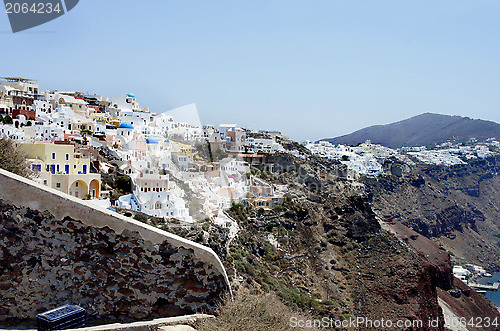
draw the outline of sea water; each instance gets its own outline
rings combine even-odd
[[[492,302],[495,306],[500,307],[500,291],[487,291],[484,294],[485,297]],[[477,283],[483,284],[487,284],[488,286],[488,282],[494,283],[499,281],[500,279],[500,272],[492,273],[492,277],[484,277],[477,280]]]

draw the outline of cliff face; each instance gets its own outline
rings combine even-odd
[[[496,235],[500,232],[500,202],[500,178],[498,174],[500,167],[499,157],[483,160],[470,161],[467,165],[448,167],[419,165],[408,174],[400,178],[389,176],[364,181],[371,195],[374,210],[380,219],[390,222],[399,222],[411,228],[420,234],[431,238],[449,251],[453,252],[459,262],[465,261],[483,265],[498,263],[497,257],[500,253],[499,239]]]
[[[339,201],[325,201],[321,204],[308,201],[287,202],[284,212],[277,215],[269,214],[252,220],[253,211],[244,208],[231,210],[231,214],[239,219],[242,227],[239,237],[231,247],[226,266],[235,281],[243,277],[243,282],[237,285],[265,291],[274,290],[285,300],[307,309],[313,309],[319,315],[339,320],[347,315],[354,318],[361,317],[372,320],[384,319],[413,321],[418,320],[441,319],[440,309],[437,301],[436,288],[441,275],[436,268],[387,231],[380,229],[378,223],[370,213],[362,212],[368,206],[366,198],[357,197]]]
[[[388,222],[390,223],[382,223],[382,227],[392,233],[403,242],[407,244],[412,250],[425,260],[425,267],[430,267],[430,272],[436,276],[432,279],[435,285],[443,290],[450,290],[453,286],[453,278],[452,269],[450,261],[450,255],[441,247],[426,237],[418,234],[418,233],[400,223]]]
[[[410,328],[415,330],[428,329],[428,320],[437,320],[439,330],[443,330],[443,317],[437,298],[437,286],[449,287],[451,276],[451,265],[441,266],[415,251],[409,244],[386,229],[381,228],[362,185],[338,179],[329,168],[336,165],[314,159],[306,161],[285,158],[287,163],[282,167],[273,167],[277,171],[256,173],[272,185],[287,185],[288,194],[283,203],[266,211],[246,205],[235,204],[227,213],[237,221],[240,229],[237,237],[220,254],[235,290],[241,287],[259,292],[274,291],[285,303],[307,310],[317,317],[326,317],[339,321],[358,317],[373,321],[380,319],[411,322],[422,321],[423,325]],[[206,239],[215,232],[224,230],[206,223],[188,228],[165,224],[169,231],[184,235],[220,250],[221,246]],[[440,250],[443,256],[449,257],[445,251]]]

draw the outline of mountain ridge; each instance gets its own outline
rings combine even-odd
[[[471,138],[475,138],[481,141],[490,138],[500,139],[500,124],[490,121],[455,115],[448,115],[432,113],[427,112],[410,118],[384,125],[373,125],[339,137],[320,139],[323,141],[327,141],[333,144],[356,145],[370,139],[372,143],[392,148],[397,148],[405,146],[421,146],[441,143],[449,141],[462,142],[468,142]]]

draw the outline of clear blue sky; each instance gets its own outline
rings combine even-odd
[[[76,90],[109,96],[134,92],[142,106],[149,106],[152,111],[159,112],[190,103],[196,103],[203,123],[236,123],[256,129],[277,129],[296,139],[315,139],[345,134],[369,125],[389,123],[425,112],[434,112],[467,116],[500,122],[500,0],[478,1],[444,0],[435,1],[307,0],[225,1],[190,0],[178,1],[80,0],[79,5],[67,14],[42,26],[12,35],[5,12],[0,20],[0,36],[2,43],[0,75],[24,76],[38,79],[41,89]]]

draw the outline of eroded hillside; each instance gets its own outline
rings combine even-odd
[[[400,178],[393,176],[386,176],[376,179],[366,179],[365,183],[372,196],[374,211],[384,222],[401,222],[421,234],[431,238],[452,253],[454,259],[458,262],[465,262],[483,265],[495,265],[499,262],[498,257],[500,253],[499,239],[500,229],[500,178],[498,174],[500,167],[500,157],[496,157],[483,160],[474,160],[465,165],[460,165],[449,167],[419,165],[409,173]]]
[[[342,180],[332,174],[331,167],[337,167],[335,163],[314,159],[305,161],[286,158],[275,158],[289,166],[276,169],[288,169],[284,172],[254,171],[254,174],[274,185],[287,185],[288,193],[284,201],[270,210],[257,209],[249,205],[235,204],[227,213],[238,222],[239,230],[237,237],[225,246],[213,238],[225,239],[228,231],[206,222],[189,228],[171,223],[162,225],[169,230],[213,247],[221,257],[227,269],[235,290],[243,288],[258,292],[275,292],[287,304],[301,308],[319,317],[327,317],[338,320],[360,317],[374,320],[382,318],[391,320],[424,321],[423,329],[429,320],[439,320],[441,327],[444,321],[442,311],[438,303],[438,290],[445,293],[453,289],[453,281],[448,253],[437,245],[433,245],[423,236],[417,240],[411,233],[406,237],[388,229],[382,229],[362,185]],[[489,308],[482,313],[497,314],[488,303],[480,302]]]

